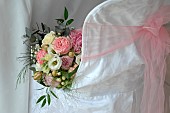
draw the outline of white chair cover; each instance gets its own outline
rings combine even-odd
[[[53,101],[51,106],[41,109],[37,108],[40,106],[32,106],[33,113],[45,112],[56,113],[147,113],[140,109],[143,94],[144,80],[144,76],[145,62],[142,60],[141,55],[137,49],[136,44],[139,44],[135,42],[131,38],[138,29],[122,29],[120,32],[119,27],[112,27],[115,26],[140,26],[144,25],[148,16],[152,14],[158,10],[161,5],[169,3],[167,1],[157,0],[107,0],[93,9],[88,15],[85,20],[83,28],[83,40],[82,57],[82,61],[79,68],[74,82],[73,87],[71,92],[56,91],[57,95],[59,96],[59,100]],[[115,46],[125,40],[130,40],[123,46]],[[164,113],[158,111],[156,112],[149,112],[152,113]],[[39,96],[35,96],[33,99],[37,98]],[[121,34],[129,34],[126,36]],[[114,46],[116,48],[111,48]]]

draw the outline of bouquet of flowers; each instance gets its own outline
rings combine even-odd
[[[52,88],[56,88],[66,90],[70,89],[72,85],[73,80],[77,71],[78,67],[80,63],[82,42],[82,34],[81,29],[76,29],[68,27],[70,26],[70,24],[75,20],[71,19],[68,19],[68,11],[65,7],[64,14],[64,19],[56,19],[57,23],[56,27],[55,25],[55,30],[51,30],[48,26],[42,23],[41,24],[41,30],[38,24],[37,23],[37,27],[32,29],[26,28],[26,35],[23,36],[27,39],[23,42],[27,45],[28,49],[24,56],[18,58],[23,60],[25,65],[21,71],[18,76],[17,83],[20,83],[22,78],[25,78],[25,75],[28,70],[32,70],[34,75],[33,74],[33,79],[37,81],[40,84],[44,86],[42,89],[46,88],[46,95],[42,95],[37,101],[37,103],[43,102],[42,103],[41,107],[43,107],[47,102],[49,106],[51,101],[51,96],[58,98],[54,92],[53,93]]]

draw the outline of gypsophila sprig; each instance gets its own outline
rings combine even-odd
[[[80,59],[82,44],[82,33],[81,29],[76,29],[70,28],[71,23],[75,20],[73,19],[69,19],[69,14],[67,8],[65,8],[64,13],[64,19],[54,19],[57,21],[56,24],[55,29],[53,30],[45,24],[41,22],[41,27],[37,24],[36,23],[36,27],[32,28],[33,29],[26,28],[26,35],[23,36],[25,37],[24,44],[28,46],[28,51],[26,52],[26,56],[20,57],[19,58],[20,60],[25,62],[25,65],[18,76],[17,84],[21,82],[22,76],[25,76],[26,73],[28,68],[32,71],[33,75],[32,78],[44,87],[37,90],[39,90],[46,89],[46,93],[39,97],[39,98],[36,103],[41,103],[41,107],[44,107],[46,104],[49,105],[51,104],[51,96],[56,97],[54,98],[58,99],[58,96],[51,90],[55,88],[58,89],[66,90],[70,90],[73,81],[80,63]],[[29,66],[30,67],[25,67],[25,66]]]

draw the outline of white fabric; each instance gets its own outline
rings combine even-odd
[[[40,109],[36,106],[32,107],[34,113],[35,112],[67,113],[69,110],[69,113],[131,113],[140,113],[140,106],[142,97],[143,87],[143,76],[144,64],[137,52],[135,44],[131,44],[131,45],[113,52],[100,58],[96,58],[92,60],[82,61],[79,68],[75,81],[72,92],[68,92],[56,91],[60,99],[57,101],[53,102],[53,105],[44,109]],[[90,49],[98,43],[103,42],[100,40],[93,40],[93,37],[87,39],[86,35],[87,36],[100,36],[111,35],[106,33],[108,31],[100,31],[100,28],[92,29],[87,28],[86,23],[92,23],[107,24],[136,26],[143,25],[148,15],[152,13],[159,8],[160,0],[151,1],[151,0],[114,0],[109,0],[104,2],[98,6],[93,9],[88,15],[84,23],[83,34],[83,55],[85,56],[90,54]],[[102,44],[102,48],[103,46],[107,46],[106,44]],[[44,91],[40,91],[40,95],[41,93]],[[103,48],[97,51],[99,51],[103,49]],[[108,40],[106,36],[106,40]],[[147,3],[150,2],[150,4]]]
[[[25,28],[36,24],[36,22],[43,22],[50,26],[50,27],[54,27],[55,20],[53,19],[60,18],[63,14],[65,5],[69,9],[70,14],[76,21],[73,26],[79,27],[82,26],[84,19],[90,10],[98,4],[105,0],[0,0],[0,113],[27,113],[32,112],[28,104],[32,97],[29,98],[29,90],[31,96],[32,92],[36,92],[35,88],[29,89],[29,78],[27,78],[26,82],[19,85],[17,89],[15,89],[17,76],[19,72],[23,65],[16,60],[16,58],[22,55],[19,53],[24,53],[26,47],[23,45],[23,41],[22,37],[25,32]],[[46,113],[45,111],[40,113]],[[36,111],[35,113],[40,111]],[[32,25],[29,24],[32,23]]]
[[[31,5],[30,1],[26,0],[17,0],[17,2],[13,0],[0,0],[0,113],[28,113],[28,109],[29,89],[29,82],[28,77],[26,82],[18,87],[19,88],[15,89],[17,76],[22,66],[22,64],[16,61],[16,57],[19,57],[21,52],[24,52],[24,47],[22,43],[23,43],[22,36],[24,34],[25,30],[25,26],[29,26],[31,19]]]
[[[45,92],[43,91],[34,90],[42,87],[31,79],[30,98],[29,97],[29,80],[23,84],[22,84],[15,90],[16,77],[22,66],[22,64],[16,61],[16,57],[18,57],[22,51],[23,53],[25,49],[22,43],[21,37],[25,32],[25,27],[30,25],[35,25],[36,22],[43,22],[52,27],[55,23],[54,19],[62,16],[64,7],[65,5],[69,10],[71,15],[76,21],[72,26],[78,27],[82,26],[84,19],[90,10],[100,3],[107,0],[17,0],[17,2],[13,0],[0,0],[0,71],[0,113],[139,113],[139,106],[141,99],[143,83],[143,71],[144,65],[137,53],[134,44],[132,44],[127,47],[117,51],[100,59],[96,59],[88,62],[82,62],[80,67],[78,73],[74,87],[76,89],[69,93],[60,91],[56,91],[60,99],[56,101],[53,97],[52,105],[41,109],[40,106],[35,104],[37,98]],[[146,17],[148,13],[154,11],[154,7],[145,7],[145,4],[148,0],[109,0],[102,4],[113,4],[108,11],[103,12],[103,14],[98,16],[109,15],[109,11],[120,11],[116,15],[121,15],[120,8],[128,5],[123,2],[134,3],[133,7],[137,12],[133,14],[136,19],[131,18],[126,24],[133,25],[141,25],[142,19]],[[166,97],[165,101],[166,113],[170,113],[170,87],[165,83],[165,93]],[[85,21],[90,21],[89,18],[93,15],[93,11],[100,11],[101,5],[96,7],[87,17]],[[170,85],[169,72],[168,70],[166,82]],[[150,0],[156,5],[160,0]],[[100,18],[100,22],[104,22],[105,18]],[[165,0],[165,4],[170,2],[170,0]],[[129,17],[129,12],[123,16]],[[119,22],[114,22],[117,24],[123,24]],[[99,20],[99,17],[94,17]],[[30,99],[30,106],[28,104]],[[113,61],[113,64],[109,63]]]

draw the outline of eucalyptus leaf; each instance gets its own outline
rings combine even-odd
[[[51,101],[50,95],[48,93],[47,95],[48,105],[50,105]]]
[[[33,32],[33,34],[37,34],[40,30],[35,30],[37,31]]]
[[[60,24],[64,22],[64,19],[54,19],[57,20],[57,23]]]
[[[53,91],[50,91],[53,96],[58,99],[58,98],[54,93]]]
[[[43,23],[41,23],[42,30],[44,31],[45,29],[45,27]]]
[[[32,31],[28,28],[27,27],[25,28],[26,34],[27,37],[31,37],[32,33]]]
[[[41,101],[47,96],[45,95],[41,96],[37,101],[36,104],[37,104]]]
[[[45,98],[42,103],[41,107],[45,107],[44,106],[46,103],[46,98]]]
[[[37,34],[37,39],[40,41],[42,41],[42,39],[41,35]]]
[[[31,35],[30,40],[31,43],[34,43],[36,41],[36,37],[33,35]]]
[[[67,36],[70,34],[70,29],[68,28],[66,28],[64,32],[64,35]]]
[[[32,70],[35,74],[36,70],[35,67],[30,67],[29,69]]]
[[[74,20],[75,19],[69,19],[66,23],[67,26],[71,24]]]
[[[64,32],[64,28],[63,30],[60,26],[55,26],[55,32],[59,33],[63,33]]]
[[[44,28],[45,28],[44,32],[47,33],[51,32],[50,31],[50,27],[48,27],[48,26],[44,24]]]
[[[64,15],[64,19],[67,20],[68,18],[68,11],[66,7],[65,6]]]

